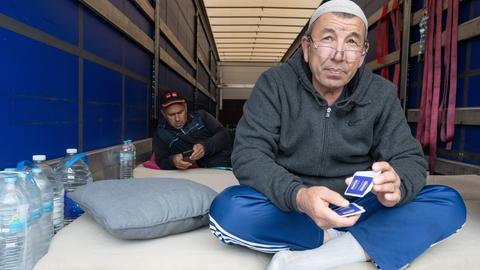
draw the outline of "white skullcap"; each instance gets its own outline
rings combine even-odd
[[[365,35],[369,34],[368,33],[368,22],[366,16],[362,10],[357,4],[352,1],[348,0],[332,0],[320,5],[316,10],[310,19],[307,31],[306,33],[309,34],[311,33],[314,22],[318,19],[318,17],[326,13],[335,12],[340,12],[354,15],[360,18],[364,22],[365,26]]]

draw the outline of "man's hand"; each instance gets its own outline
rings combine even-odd
[[[372,193],[376,195],[380,203],[386,207],[392,207],[397,205],[401,198],[400,183],[401,185],[400,178],[398,175],[388,162],[375,162],[372,166],[372,170],[381,172],[381,174],[374,177],[373,180],[374,184],[372,189]],[[346,184],[349,185],[352,180],[352,176],[346,179]]]
[[[193,152],[190,157],[191,160],[194,161],[201,159],[205,154],[205,149],[203,145],[201,144],[195,144],[192,149],[193,149]]]
[[[173,155],[172,158],[173,163],[176,168],[183,170],[188,169],[191,165],[192,167],[192,163],[185,161],[183,161],[183,158],[182,153],[178,153],[180,154]]]
[[[320,187],[316,186],[316,187],[301,188],[298,192],[296,197],[297,207],[300,211],[305,213],[312,218],[317,225],[323,229],[326,230],[330,228],[353,226],[361,215],[356,215],[348,217],[341,217],[328,207],[331,203],[332,204],[342,207],[348,206],[349,202],[338,193],[325,187]]]

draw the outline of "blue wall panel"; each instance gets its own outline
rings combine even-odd
[[[458,23],[461,24],[469,20],[470,20],[470,9],[472,0],[467,0],[469,1],[459,1],[459,18]],[[445,11],[444,14],[446,14]]]
[[[76,45],[78,42],[78,1],[72,0],[64,0],[52,2],[51,0],[31,0],[27,1],[21,0],[2,0],[0,3],[0,12],[6,15],[31,26],[39,29],[51,35],[73,44]]]
[[[153,58],[153,56],[141,48],[135,43],[129,39],[124,40],[126,54],[125,55],[125,67],[130,70],[146,78],[149,78],[151,74],[151,70]]]
[[[166,47],[164,48],[172,58],[186,70],[190,75],[194,77],[195,75],[195,71],[185,59],[175,48],[167,39],[166,41]]]
[[[467,106],[470,107],[476,107],[480,106],[480,93],[479,89],[480,83],[480,76],[471,76],[469,79],[469,84],[468,99]]]
[[[209,75],[206,70],[202,64],[200,64],[197,66],[198,70],[198,81],[204,88],[208,90],[209,89],[209,85],[210,79]]]
[[[456,107],[462,107],[466,106],[464,103],[464,78],[459,78],[457,81],[457,94],[456,103]]]
[[[143,13],[133,2],[133,1],[128,0],[124,0],[124,4],[125,6],[124,10],[124,14],[135,24],[147,34],[148,36],[153,37],[154,35],[154,28],[150,20]]]
[[[480,16],[480,0],[474,0],[474,9],[473,7],[474,13],[474,17],[476,17]]]
[[[476,126],[470,126],[465,128],[465,147],[463,148],[467,149],[469,149],[465,151],[471,152],[480,153],[480,127]],[[480,159],[478,162],[480,163]]]
[[[455,128],[455,136],[452,145],[452,150],[456,151],[460,151],[461,149],[461,135],[462,129],[461,127],[457,125]],[[446,145],[446,144],[441,141],[440,136],[440,129],[438,132],[438,148],[441,149],[445,149]]]
[[[85,76],[84,91],[84,150],[91,150],[105,147],[121,143],[122,99],[122,83],[121,74],[85,60],[84,71]]]
[[[466,55],[468,44],[469,44],[468,41],[460,41],[462,42],[458,42],[457,53],[457,69],[459,73],[464,72],[466,69]]]
[[[480,69],[480,37],[478,36],[472,39],[471,40],[471,56],[470,69]]]
[[[0,28],[0,122],[2,126],[0,154],[0,168],[12,166],[18,161],[31,158],[32,154],[43,153],[47,154],[49,159],[63,156],[65,148],[77,146],[78,102],[78,62],[76,57],[12,32]]]
[[[124,37],[112,26],[87,8],[84,8],[84,48],[90,52],[117,64],[122,65],[122,45]]]
[[[175,72],[167,66],[161,61],[159,71],[159,87],[160,91],[159,95],[166,90],[176,90],[181,92],[185,96],[188,101],[188,109],[191,110],[193,109],[194,99],[193,92],[194,94],[194,88],[191,84],[186,81]]]
[[[195,107],[196,110],[204,110],[208,112],[209,110],[209,103],[210,99],[207,96],[200,92],[198,92],[196,98],[197,96]]]
[[[149,88],[148,84],[126,77],[125,86],[125,125],[125,139],[137,140],[149,137],[149,120],[150,98]]]
[[[108,0],[121,11],[136,25],[144,32],[151,37],[153,37],[153,26],[150,21],[136,5],[132,3],[134,1],[126,0]]]

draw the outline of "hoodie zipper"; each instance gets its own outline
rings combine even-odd
[[[322,175],[325,170],[326,166],[326,160],[327,162],[326,155],[327,151],[328,153],[328,149],[327,134],[328,130],[327,127],[330,116],[332,110],[331,107],[327,107],[325,115],[325,117],[323,125],[323,138],[322,144],[323,144],[321,156],[321,164],[319,167],[318,175]]]
[[[332,111],[331,107],[328,107],[326,111],[325,117],[328,118],[330,117],[331,109]]]

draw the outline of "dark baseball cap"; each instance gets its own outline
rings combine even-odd
[[[174,91],[166,91],[161,95],[160,102],[160,106],[161,104],[162,108],[165,108],[171,105],[180,103],[184,103],[187,101],[186,100],[182,95],[180,92]]]

